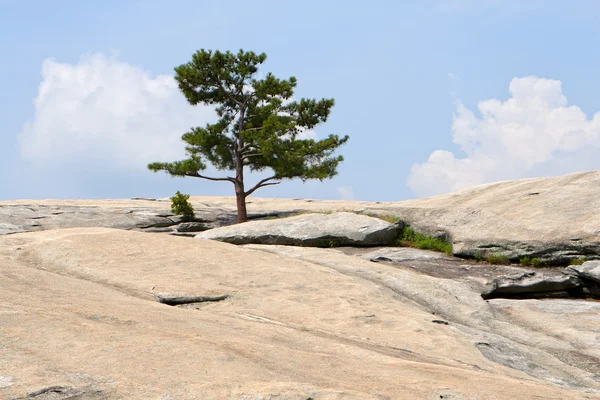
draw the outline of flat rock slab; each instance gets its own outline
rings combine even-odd
[[[549,338],[558,338],[565,344],[556,346],[553,353],[556,358],[571,365],[578,365],[581,369],[594,375],[596,381],[600,375],[600,350],[598,346],[598,339],[600,307],[600,302],[566,299],[555,299],[551,300],[543,299],[494,299],[486,302],[493,308],[501,312],[504,317],[518,319],[521,326],[537,329],[546,333]]]
[[[493,265],[486,263],[480,263],[474,260],[466,260],[450,256],[443,253],[426,250],[404,247],[359,248],[355,247],[341,247],[333,250],[367,260],[374,263],[391,265],[400,268],[405,268],[413,270],[419,273],[439,278],[477,282],[481,293],[485,288],[493,279],[503,276],[527,273],[534,270],[518,265]],[[545,268],[546,273],[554,276],[563,275],[560,268]]]
[[[364,258],[374,262],[393,262],[420,261],[443,261],[441,260],[449,261],[456,260],[456,258],[447,256],[443,253],[427,250],[405,247],[400,247],[398,248],[382,248],[362,255],[362,258]]]
[[[347,212],[328,214],[306,214],[292,217],[273,220],[257,221],[214,229],[198,234],[194,238],[216,240],[236,244],[262,244],[308,246],[313,247],[362,246],[384,246],[391,245],[397,240],[399,232],[399,226],[379,219]]]
[[[173,233],[196,232],[233,223],[234,216],[231,212],[214,207],[199,208],[196,220],[191,222],[185,222],[179,217],[170,212],[170,202],[163,200],[103,200],[91,201],[81,200],[77,201],[67,200],[41,200],[39,201],[26,201],[0,202],[0,236],[22,232],[39,231],[52,229],[86,227],[104,227],[129,230],[137,230],[149,232]]]

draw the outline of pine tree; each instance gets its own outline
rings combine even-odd
[[[334,104],[334,99],[303,99],[294,102],[292,98],[297,83],[294,77],[282,80],[268,73],[264,79],[257,79],[258,65],[266,61],[267,55],[240,50],[237,54],[203,49],[194,54],[191,61],[175,68],[177,84],[191,105],[213,105],[219,118],[216,123],[194,128],[182,136],[188,158],[180,161],[151,163],[147,167],[154,172],[165,171],[173,176],[185,176],[201,178],[213,181],[228,181],[234,184],[237,202],[238,222],[247,222],[246,198],[261,187],[279,184],[282,180],[297,178],[302,180],[330,178],[337,174],[337,167],[344,157],[334,155],[335,150],[348,140],[348,136],[331,135],[321,140],[301,138],[301,133],[314,128],[318,124],[326,121]],[[247,189],[244,174],[246,168],[252,171],[270,170],[271,174]],[[218,170],[234,172],[234,176],[211,177],[201,174],[209,162]]]

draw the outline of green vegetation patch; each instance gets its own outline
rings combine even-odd
[[[540,267],[544,265],[544,264],[539,258],[535,257],[531,258],[526,256],[527,257],[522,257],[519,261],[520,264],[526,266]]]
[[[498,265],[509,265],[510,261],[508,257],[503,255],[491,253],[487,255],[486,260],[489,264]]]
[[[586,257],[581,257],[576,259],[570,260],[569,265],[581,265],[587,261],[588,261],[588,258]]]
[[[410,227],[406,227],[403,231],[398,243],[399,246],[406,247],[411,247],[436,251],[445,253],[452,256],[452,244],[443,239],[437,238],[417,232]]]

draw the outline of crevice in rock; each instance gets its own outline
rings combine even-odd
[[[576,260],[583,259],[590,260],[600,258],[600,248],[596,242],[580,237],[576,237],[553,243],[534,241],[513,241],[503,240],[492,242],[487,242],[463,241],[463,245],[461,249],[455,252],[454,256],[466,259],[477,259],[485,258],[491,254],[497,255],[505,257],[512,263],[519,263],[522,258],[526,257],[531,259],[537,258],[542,266],[566,266]]]
[[[600,299],[600,285],[596,282],[574,274],[567,273],[568,269],[560,276],[547,276],[530,271],[516,275],[501,276],[494,279],[480,296],[485,300],[501,298],[510,299],[563,299],[567,298],[578,299]]]
[[[166,217],[164,221],[159,221],[148,224],[143,224],[137,225],[137,228],[142,229],[158,228],[162,228],[171,227],[175,225],[177,225],[181,222],[176,222]]]
[[[211,302],[216,302],[225,300],[231,296],[226,294],[221,296],[170,296],[158,295],[157,298],[160,303],[166,304],[172,306],[188,304],[194,303]]]
[[[36,399],[62,399],[79,398],[84,392],[83,390],[72,387],[53,385],[55,386],[50,386],[34,391],[28,393],[26,397],[18,398],[13,400]]]
[[[272,212],[258,213],[254,213],[248,214],[248,220],[253,220],[274,219],[278,219],[292,216],[297,215],[300,211],[296,210],[295,211],[283,212]]]
[[[52,386],[44,388],[43,388],[39,390],[28,393],[27,397],[35,397],[48,393],[52,392],[57,393],[63,393],[66,391],[71,389],[71,388],[63,386]]]

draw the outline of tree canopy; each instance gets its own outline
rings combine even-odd
[[[182,136],[185,147],[187,158],[180,161],[151,163],[147,167],[154,172],[165,171],[173,176],[189,176],[215,181],[228,181],[234,184],[237,202],[238,222],[247,221],[246,198],[259,188],[280,183],[285,179],[298,178],[302,180],[330,178],[337,174],[337,167],[343,160],[343,156],[334,154],[337,149],[348,140],[348,136],[331,135],[321,140],[308,139],[303,133],[326,121],[334,104],[334,99],[293,99],[297,78],[279,79],[269,72],[262,80],[257,78],[258,66],[268,58],[265,53],[258,54],[241,50],[237,53],[206,50],[202,49],[193,54],[191,61],[175,68],[177,84],[191,105],[213,105],[218,116],[218,122],[193,128]],[[247,189],[244,180],[244,171],[246,167],[251,171],[271,171],[268,176]],[[210,162],[217,170],[235,172],[230,176],[214,177],[206,176],[202,173]]]

